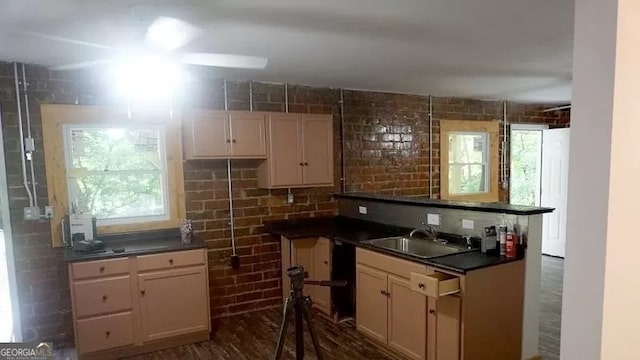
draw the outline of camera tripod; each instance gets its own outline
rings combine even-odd
[[[323,286],[346,286],[346,281],[326,281],[304,280],[304,268],[298,265],[287,269],[287,274],[291,280],[291,287],[290,294],[285,301],[284,306],[283,317],[276,349],[273,359],[278,360],[281,358],[289,317],[293,310],[294,316],[296,355],[296,360],[304,360],[304,336],[303,321],[306,321],[308,329],[313,345],[318,360],[323,360],[323,358],[318,339],[312,324],[310,317],[310,310],[312,303],[311,297],[303,295],[303,290],[304,284]]]

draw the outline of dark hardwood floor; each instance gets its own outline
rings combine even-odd
[[[542,268],[540,302],[540,323],[539,342],[540,354],[544,360],[559,360],[560,346],[561,317],[563,279],[564,259],[547,256],[542,255]]]
[[[247,360],[270,359],[274,351],[281,319],[281,308],[275,308],[236,316],[219,320],[215,325],[211,341],[178,347],[129,358],[129,360],[192,359],[203,359],[222,360],[230,359]],[[559,360],[562,286],[564,259],[543,256],[542,274],[540,334],[540,352],[544,360]],[[355,331],[353,321],[335,324],[320,316],[314,316],[314,326],[319,336],[322,349],[326,359],[360,359],[399,360],[401,359]],[[293,340],[293,323],[289,327],[282,359],[295,359],[295,348]],[[71,349],[56,350],[56,359],[76,359],[75,351]],[[305,351],[308,359],[315,359],[312,345],[307,332],[305,330]]]

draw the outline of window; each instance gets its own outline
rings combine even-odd
[[[164,220],[169,219],[169,204],[167,200],[167,174],[164,142],[164,126],[130,127],[108,127],[67,124],[64,129],[65,152],[69,206],[71,210],[94,214],[98,221],[98,225],[105,225]]]
[[[461,194],[468,194],[487,193],[489,181],[487,171],[489,167],[488,158],[488,133],[470,133],[454,132],[449,134],[449,193],[454,195]]]
[[[497,122],[475,121],[441,121],[441,166],[442,170],[441,179],[441,198],[445,199],[469,201],[498,201],[498,180],[497,176],[498,164],[497,143],[499,127]]]
[[[186,216],[184,189],[180,116],[176,113],[172,118],[165,109],[151,110],[132,110],[129,115],[125,107],[111,107],[43,104],[41,108],[45,166],[49,204],[55,208],[50,224],[53,247],[62,246],[61,218],[75,209],[90,212],[96,216],[98,234],[103,234],[177,228],[179,221]]]

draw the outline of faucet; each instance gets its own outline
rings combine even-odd
[[[434,227],[423,222],[422,225],[425,227],[421,228],[416,228],[411,231],[409,235],[410,238],[414,237],[415,233],[420,233],[424,234],[428,238],[433,241],[437,241],[437,231]]]

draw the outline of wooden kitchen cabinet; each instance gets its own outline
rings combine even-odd
[[[258,167],[258,183],[260,188],[280,188],[303,187],[333,186],[334,181],[333,176],[334,159],[333,148],[333,117],[328,115],[288,114],[272,113],[267,115],[267,160]]]
[[[383,343],[387,344],[387,331],[388,325],[386,288],[387,290],[387,275],[386,273],[367,266],[357,265],[356,270],[356,292],[357,296],[356,305],[356,328],[360,331],[378,340]]]
[[[235,111],[220,111],[199,109],[190,111],[185,114],[183,125],[183,142],[185,159],[220,159],[235,158],[260,159],[266,157],[266,136],[265,113],[259,112]]]
[[[516,261],[460,274],[357,247],[356,252],[357,289],[356,300],[356,327],[359,331],[411,359],[450,360],[520,359],[522,346],[522,328],[524,293],[524,261]]]
[[[310,280],[331,280],[331,242],[328,238],[318,237],[296,239],[290,240],[282,236],[281,241],[282,271],[283,298],[289,297],[290,288],[290,279],[286,273],[287,268],[296,265],[304,266],[306,278]],[[331,288],[319,286],[309,285],[304,288],[305,295],[310,296],[313,302],[313,307],[328,315],[332,315]]]
[[[209,339],[210,330],[209,295],[206,249],[189,250],[73,263],[69,264],[69,275],[76,346],[80,358],[116,358]]]
[[[427,310],[424,296],[412,290],[410,286],[410,282],[406,279],[389,274],[387,283],[388,301],[388,309],[387,313],[388,321],[388,346],[414,359],[425,359],[426,352]]]
[[[139,275],[140,311],[141,328],[143,341],[150,341],[201,331],[208,331],[209,322],[208,315],[208,287],[206,283],[206,269],[202,266],[192,268],[160,271]]]

